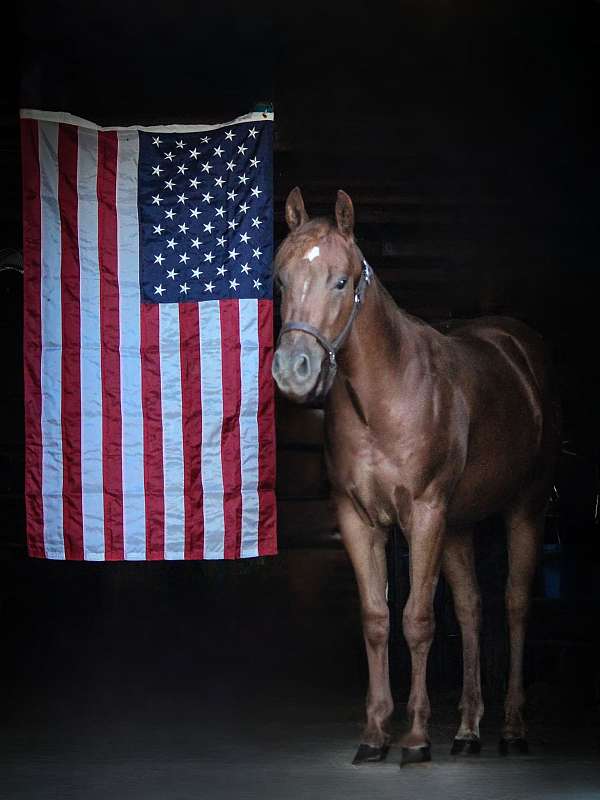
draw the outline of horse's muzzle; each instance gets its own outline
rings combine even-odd
[[[316,342],[314,347],[307,337],[302,336],[294,340],[280,344],[275,351],[272,368],[272,374],[280,390],[284,395],[297,402],[305,402],[319,394],[324,357],[324,350]]]

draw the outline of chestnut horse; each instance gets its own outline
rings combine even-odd
[[[527,751],[523,715],[523,649],[531,589],[560,438],[558,412],[541,337],[519,321],[494,316],[463,322],[445,334],[399,309],[367,264],[354,238],[354,209],[348,194],[338,192],[334,221],[308,216],[298,187],[286,199],[286,218],[290,231],[275,256],[275,276],[281,290],[282,327],[273,362],[273,376],[284,395],[299,402],[325,397],[325,455],[340,532],[356,574],[369,670],[365,733],[353,763],[382,760],[388,752],[393,705],[388,672],[388,617],[385,545],[389,526],[400,525],[409,545],[410,591],[403,615],[403,630],[412,657],[411,689],[407,707],[409,728],[401,740],[403,762],[430,760],[429,726],[430,710],[426,681],[427,660],[434,633],[433,598],[441,568],[451,588],[463,645],[463,687],[460,705],[461,719],[451,752],[477,753],[480,748],[480,721],[484,712],[480,681],[480,596],[474,567],[473,528],[478,521],[496,512],[506,520],[509,568],[506,602],[510,639],[510,670],[500,751]]]

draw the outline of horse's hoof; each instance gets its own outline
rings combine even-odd
[[[503,756],[507,756],[511,754],[526,755],[529,753],[529,748],[527,740],[520,737],[512,739],[501,738],[499,742],[499,753]]]
[[[417,764],[431,761],[431,747],[428,743],[428,745],[417,747],[402,747],[401,766],[402,767],[409,764]]]
[[[479,738],[465,739],[461,739],[455,738],[452,745],[451,751],[451,755],[458,755],[462,754],[473,755],[478,755],[481,751],[481,742]]]
[[[358,765],[366,763],[374,763],[383,761],[386,757],[389,750],[389,745],[384,745],[381,747],[374,747],[367,744],[360,744],[356,754],[352,762],[353,765]]]

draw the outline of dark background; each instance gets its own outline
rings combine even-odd
[[[527,665],[534,717],[558,705],[580,715],[598,709],[600,682],[596,659],[600,562],[597,517],[600,363],[597,353],[600,159],[597,113],[600,71],[600,4],[596,2],[475,2],[448,0],[380,4],[127,2],[109,4],[25,3],[11,35],[16,51],[5,59],[0,127],[0,260],[13,264],[21,247],[18,106],[70,112],[102,124],[222,121],[240,115],[262,101],[273,101],[276,117],[275,170],[276,239],[284,236],[283,205],[288,190],[300,184],[310,213],[332,213],[336,189],[345,188],[355,202],[359,245],[401,306],[431,322],[487,313],[507,313],[525,320],[544,334],[558,370],[565,420],[565,443],[536,591]],[[198,669],[216,669],[228,685],[287,676],[298,691],[331,693],[346,684],[359,699],[366,681],[353,579],[327,506],[327,485],[320,452],[320,412],[278,404],[281,557],[244,565],[186,564],[97,565],[30,562],[25,556],[23,521],[22,292],[19,272],[0,271],[0,326],[4,367],[0,417],[2,624],[6,634],[4,686],[16,688],[8,704],[11,739],[25,747],[55,732],[93,724],[103,712],[137,719],[150,695],[162,709],[191,691],[199,706]],[[500,701],[504,685],[502,583],[505,567],[502,532],[493,520],[481,532],[479,549],[485,613],[484,676],[491,703]],[[437,599],[439,623],[431,670],[432,690],[441,697],[458,695],[460,664],[456,626],[443,586]],[[402,638],[394,631],[394,690],[405,701],[407,673]],[[406,589],[401,542],[392,563],[399,577],[396,607]],[[240,697],[224,688],[220,699],[231,711]],[[178,679],[165,682],[175,663]],[[52,697],[75,697],[66,706]]]

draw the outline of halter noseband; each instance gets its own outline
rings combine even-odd
[[[363,256],[361,275],[355,290],[352,311],[344,327],[338,336],[332,342],[323,336],[319,330],[308,323],[292,321],[284,324],[281,329],[277,342],[278,347],[283,334],[296,330],[310,334],[320,343],[329,356],[329,372],[324,389],[326,393],[331,386],[337,370],[337,363],[336,356],[349,334],[354,321],[363,301],[364,293],[372,278],[372,269]]]

